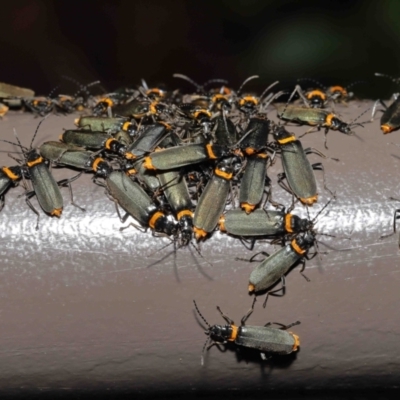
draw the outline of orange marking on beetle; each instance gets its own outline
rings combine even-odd
[[[157,170],[157,168],[153,166],[152,162],[151,157],[145,157],[143,164],[144,168],[150,170]]]
[[[217,168],[214,171],[215,175],[220,177],[226,180],[231,180],[233,176],[233,173],[228,173],[224,171]]]
[[[161,212],[159,211],[156,211],[152,216],[149,221],[149,227],[153,229],[155,228],[155,225],[158,219],[164,216],[165,215]]]
[[[248,291],[250,292],[254,292],[255,290],[255,286],[254,285],[250,283],[248,287]]]
[[[5,175],[12,180],[15,180],[13,181],[20,179],[20,176],[19,176],[15,174],[7,167],[3,167],[2,170]]]
[[[126,175],[129,176],[136,175],[137,173],[136,169],[132,168],[130,170],[129,168],[126,172]]]
[[[182,217],[187,216],[193,217],[193,212],[191,210],[185,209],[187,210],[181,210],[181,211],[177,213],[177,218],[179,221]]]
[[[222,89],[222,91],[225,95],[229,95],[232,94],[232,90],[224,86]]]
[[[336,92],[340,92],[343,96],[346,96],[347,94],[347,90],[344,88],[340,86],[333,86],[329,88],[328,91],[332,93]]]
[[[77,126],[79,126],[80,120],[82,118],[77,118],[74,120],[74,124]]]
[[[239,102],[240,107],[241,106],[243,106],[247,103],[251,103],[256,106],[259,103],[257,99],[253,96],[246,96],[242,98],[241,98]]]
[[[198,241],[204,238],[208,235],[208,232],[200,228],[194,227],[193,230],[196,240],[198,240]]]
[[[300,345],[300,341],[299,336],[292,333],[293,332],[289,332],[287,333],[291,334],[294,340],[293,348],[292,351],[297,351]]]
[[[98,104],[103,103],[105,103],[108,107],[112,107],[114,104],[114,102],[109,98],[101,98],[98,103]]]
[[[202,115],[202,114],[209,118],[213,117],[212,116],[212,114],[207,110],[202,110],[204,109],[193,112],[193,117],[194,119],[198,119],[198,117]]]
[[[206,147],[206,152],[209,158],[212,159],[216,159],[218,158],[216,154],[215,154],[213,150],[213,145],[211,143],[207,143],[209,144],[206,144],[205,149]]]
[[[250,204],[246,202],[244,202],[240,204],[240,207],[247,213],[245,214],[249,214],[255,209],[256,205]]]
[[[105,143],[105,147],[107,150],[111,150],[111,146],[114,141],[117,142],[116,139],[112,138],[109,138]]]
[[[55,209],[50,212],[50,215],[53,216],[60,217],[62,213],[62,210],[64,209],[60,208],[59,209]]]
[[[172,126],[169,124],[163,121],[159,121],[158,123],[162,125],[168,130],[172,130]]]
[[[211,101],[215,103],[221,101],[227,101],[227,102],[229,101],[226,95],[220,94],[214,94],[216,95],[212,96]]]
[[[122,130],[126,132],[128,129],[129,131],[130,126],[132,125],[131,122],[127,121],[122,125]]]
[[[2,117],[8,112],[9,108],[9,107],[3,104],[0,104],[0,117]]]
[[[260,153],[255,156],[258,158],[265,159],[269,157],[267,153]]]
[[[385,125],[381,125],[381,129],[385,135],[386,134],[391,133],[394,129],[395,128],[387,124],[383,124]]]
[[[157,114],[156,104],[157,105],[158,103],[156,102],[154,102],[149,105],[149,110],[150,114],[154,114],[153,115]]]
[[[296,140],[295,134],[291,136],[283,139],[279,139],[277,140],[279,144],[283,145],[284,144],[290,143]]]
[[[92,169],[96,172],[99,164],[105,160],[100,157],[99,157],[95,159],[92,165]]]
[[[238,327],[234,325],[230,325],[232,329],[231,335],[229,339],[227,340],[230,341],[235,341],[236,337],[237,339],[238,331]]]
[[[327,115],[325,121],[324,125],[330,127],[332,124],[332,119],[335,118],[335,114],[331,113]]]
[[[306,251],[300,248],[296,241],[296,239],[293,239],[291,243],[291,245],[293,249],[298,255],[302,255],[306,253]]]
[[[285,228],[286,232],[291,233],[293,233],[293,230],[291,224],[292,219],[292,215],[290,214],[286,214],[285,217]]]
[[[38,157],[38,158],[32,161],[28,162],[27,161],[27,165],[29,168],[42,163],[44,162],[44,159],[42,157]]]
[[[235,153],[233,154],[239,157],[243,157],[244,156],[242,151],[239,149],[235,149],[233,153]]]
[[[312,91],[311,91],[306,94],[306,98],[310,100],[313,97],[319,97],[323,100],[325,101],[326,99],[326,94],[319,90],[314,90]]]
[[[160,89],[154,88],[146,91],[146,96],[155,95],[162,98],[163,97],[165,96],[165,91],[164,91]]]
[[[256,150],[254,148],[250,147],[249,147],[245,149],[244,148],[244,152],[245,154],[250,156],[256,153]]]
[[[218,223],[220,231],[225,232],[226,232],[225,221],[226,223],[226,218],[224,214],[222,215],[221,215]]]
[[[316,201],[317,203],[318,198],[318,194],[315,195],[308,198],[299,198],[302,203],[308,205],[312,206]]]
[[[132,160],[137,158],[133,153],[129,152],[128,152],[124,154],[124,157],[127,159]]]

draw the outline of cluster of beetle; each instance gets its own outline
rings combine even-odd
[[[38,149],[32,147],[42,119],[27,149],[17,140],[23,155],[17,165],[0,168],[0,194],[3,207],[5,191],[22,179],[27,189],[27,181],[31,182],[33,190],[26,190],[26,202],[37,215],[37,230],[39,225],[39,213],[29,200],[34,194],[44,212],[60,218],[64,203],[58,186],[68,186],[84,172],[93,172],[93,182],[104,187],[114,202],[121,220],[131,215],[144,229],[150,228],[154,235],[170,237],[177,248],[205,239],[217,229],[243,239],[269,238],[284,243],[283,247],[260,263],[250,274],[248,290],[256,295],[268,290],[281,280],[282,287],[268,291],[267,296],[284,290],[286,273],[299,261],[303,263],[316,239],[315,221],[291,214],[295,201],[311,207],[318,199],[317,186],[313,169],[322,169],[321,163],[311,165],[307,157],[308,150],[283,125],[287,121],[326,130],[336,130],[348,135],[353,134],[352,128],[361,124],[355,122],[347,123],[325,107],[336,102],[346,103],[353,96],[346,88],[336,86],[305,91],[297,84],[287,103],[274,104],[281,122],[275,123],[267,118],[267,108],[285,92],[270,93],[277,82],[271,85],[259,96],[243,93],[244,85],[257,76],[246,79],[237,91],[230,89],[225,80],[215,79],[200,85],[184,75],[174,74],[176,78],[183,79],[195,87],[195,93],[183,95],[179,90],[168,92],[158,88],[149,88],[145,82],[137,89],[124,89],[101,96],[91,96],[88,88],[98,82],[85,86],[79,85],[79,92],[73,96],[35,97],[32,91],[6,84],[0,84],[0,114],[4,116],[8,109],[21,107],[43,116],[51,112],[69,113],[84,110],[83,115],[75,120],[78,129],[64,131],[59,141],[44,142]],[[288,331],[289,326],[273,327],[246,326],[245,322],[253,311],[255,298],[251,309],[243,318],[239,328],[218,308],[228,325],[209,325],[195,304],[195,308],[208,327],[203,352],[214,344],[230,342],[259,350],[261,354],[289,354],[297,350],[300,344],[298,336]],[[280,156],[284,172],[278,176],[278,183],[293,196],[293,203],[289,211],[271,199],[270,181],[266,173],[268,166],[275,162],[275,155]],[[49,169],[50,164],[82,171],[71,179],[56,182]],[[398,96],[394,103],[383,114],[382,130],[386,133],[392,130],[390,110],[394,108],[400,117],[400,101]],[[289,103],[297,92],[302,104]],[[263,205],[268,200],[274,208],[266,210]],[[126,216],[121,218],[118,205],[127,212]],[[234,204],[237,196],[239,207]]]

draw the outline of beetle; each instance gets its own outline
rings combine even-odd
[[[311,220],[295,218],[290,213],[285,215],[284,228],[282,222],[279,224],[289,233],[290,243],[286,245],[271,255],[264,253],[268,256],[250,273],[248,289],[250,293],[256,293],[268,289],[281,279],[282,285],[280,288],[268,292],[263,305],[265,308],[269,294],[275,294],[280,291],[284,294],[285,286],[285,274],[300,260],[304,263],[300,272],[307,281],[310,281],[303,273],[305,266],[305,259],[309,260],[315,257],[317,253],[316,251],[310,258],[308,254],[309,249],[315,245],[317,249],[316,232],[314,228],[315,222],[320,214],[324,211],[335,197],[332,197],[318,212],[315,217]],[[320,233],[320,235],[334,237],[333,235]],[[254,261],[254,255],[250,261]]]
[[[220,217],[219,224],[219,229],[223,232],[238,236],[276,236],[304,232],[311,229],[314,223],[308,219],[304,219],[283,210],[268,210],[258,209],[249,214],[241,210],[237,209],[228,211]]]
[[[23,170],[22,166],[14,166],[10,167],[4,167],[0,168],[0,212],[4,206],[4,195],[11,185],[17,185],[17,182],[22,178]]]
[[[129,100],[130,96],[124,93],[113,92],[102,96],[98,98],[96,103],[92,109],[93,115],[100,116],[105,114],[110,117],[112,117],[112,112],[114,109],[116,114],[122,116],[126,116],[121,112],[125,104],[124,103]]]
[[[82,129],[92,131],[99,131],[108,133],[114,135],[121,131],[127,132],[130,136],[134,136],[137,132],[137,128],[136,124],[131,123],[128,118],[117,117],[111,118],[106,117],[86,116],[82,116],[74,121],[76,125]]]
[[[288,105],[279,105],[277,107],[278,117],[284,120],[301,124],[306,124],[320,128],[325,128],[326,134],[330,129],[339,131],[342,133],[349,135],[353,134],[351,127],[359,124],[349,124],[342,121],[334,114],[326,110],[315,108],[310,108]]]
[[[143,78],[141,81],[141,85],[145,92],[146,96],[152,100],[159,101],[166,98],[167,94],[167,92],[166,91],[162,89],[157,87],[151,88],[148,87],[147,83]]]
[[[208,328],[204,333],[208,336],[203,348],[203,353],[213,345],[224,344],[231,342],[237,345],[260,351],[260,355],[263,360],[267,359],[266,353],[270,354],[285,355],[298,351],[300,345],[300,341],[299,337],[291,332],[287,331],[290,327],[300,324],[300,320],[288,325],[278,324],[282,328],[274,328],[270,327],[271,323],[269,323],[264,326],[250,326],[244,325],[254,310],[255,298],[249,311],[242,317],[240,326],[236,326],[233,320],[226,316],[217,305],[217,309],[228,325],[210,325],[199,310],[194,299],[193,302],[196,310],[199,315],[206,324]],[[201,365],[204,365],[204,356],[202,355],[201,361]]]
[[[213,175],[207,184],[199,199],[197,206],[195,210],[193,222],[194,226],[193,230],[196,238],[198,241],[205,238],[210,233],[214,230],[218,223],[220,216],[224,210],[230,187],[230,181],[232,180],[234,168],[232,159],[226,159],[222,161],[215,167]]]
[[[394,97],[395,99],[389,107],[381,100],[377,100],[374,105],[371,116],[371,121],[372,121],[376,112],[376,108],[378,103],[379,103],[384,107],[384,111],[381,117],[380,123],[382,132],[386,134],[390,133],[400,127],[400,97],[397,93]],[[397,79],[385,74],[375,73],[375,76],[379,76],[384,77],[391,79],[394,83],[399,84],[399,77]]]
[[[220,111],[225,113],[231,110],[232,95],[232,91],[225,86],[228,82],[223,79],[212,79],[207,81],[202,85],[200,85],[187,76],[180,74],[174,74],[173,77],[185,80],[191,83],[196,89],[196,93],[199,94],[190,96],[190,102],[193,108],[197,107],[203,110],[203,118],[206,116],[207,112],[214,111]],[[213,89],[207,92],[206,87],[215,83],[217,83],[222,85],[220,89]],[[205,119],[203,120],[205,131],[208,133],[210,122]]]
[[[208,160],[217,160],[229,154],[225,146],[220,146],[212,143],[202,144],[198,144],[190,144],[183,146],[177,146],[168,148],[152,153],[144,159],[144,165],[146,169],[153,170],[168,170],[182,167],[202,162]]]
[[[22,151],[24,159],[24,166],[32,183],[33,188],[33,192],[26,192],[26,201],[31,210],[37,214],[37,219],[36,230],[39,229],[39,213],[34,207],[29,200],[35,194],[41,207],[45,212],[51,216],[61,217],[63,207],[63,199],[58,184],[53,177],[49,170],[47,161],[32,146],[40,126],[45,119],[45,118],[40,121],[32,138],[29,148],[23,147],[17,135],[15,136],[19,144],[3,140],[3,141],[20,147]],[[58,183],[62,184],[69,184],[72,180],[66,180]]]
[[[164,194],[168,202],[178,221],[179,226],[179,230],[181,234],[181,245],[185,246],[191,241],[193,230],[193,209],[194,207],[190,196],[185,178],[178,170],[172,170],[170,171],[163,172],[156,174],[159,180]]]
[[[308,81],[312,82],[316,84],[318,88],[322,88],[322,90],[318,89],[315,89],[307,91],[304,96],[306,100],[310,102],[309,106],[313,107],[322,108],[325,106],[328,100],[332,100],[336,102],[346,103],[347,100],[351,99],[354,95],[354,93],[348,91],[353,86],[361,83],[365,83],[365,81],[356,81],[345,87],[339,85],[335,85],[327,87],[323,86],[322,84],[315,80],[310,78],[302,78],[297,81]],[[298,92],[300,96],[304,100],[301,93]]]
[[[247,160],[244,173],[242,177],[240,185],[239,198],[240,207],[248,214],[254,211],[254,209],[258,206],[262,199],[265,191],[266,183],[269,183],[270,181],[266,173],[268,159],[268,155],[265,153],[260,153],[255,155],[247,157]]]
[[[99,176],[105,177],[112,172],[112,167],[107,168],[108,163],[104,164],[102,158],[98,157],[92,152],[83,150],[82,148],[60,142],[49,141],[42,144],[39,149],[40,153],[44,158],[53,162],[57,165],[66,166],[75,168],[86,171],[94,171]]]
[[[92,131],[70,130],[66,130],[59,136],[59,140],[69,145],[91,149],[98,150],[102,149],[105,145],[106,141],[110,139],[115,140],[110,134],[104,132],[98,131]]]
[[[16,108],[20,108],[23,103],[23,98],[32,97],[36,94],[30,89],[24,88],[2,82],[0,82],[0,117],[2,118],[8,111],[10,107]]]
[[[274,82],[265,89],[259,97],[247,94],[245,95],[241,95],[242,90],[246,83],[254,79],[259,78],[258,75],[251,76],[244,81],[238,90],[236,94],[236,108],[247,116],[249,116],[259,111],[259,108],[262,104],[263,99],[266,93],[273,87],[279,83],[279,81]],[[268,104],[273,101],[273,99],[280,96],[284,92],[280,92],[272,96],[272,98],[268,99]]]
[[[318,197],[316,180],[313,170],[300,141],[293,134],[288,132],[283,126],[275,126],[273,130],[273,134],[281,153],[284,174],[279,177],[278,183],[286,189],[293,193],[303,204],[311,206],[317,201]],[[282,180],[285,176],[289,184],[289,188],[282,185]],[[319,167],[320,163],[315,165]]]
[[[177,231],[177,226],[175,221],[171,221],[156,205],[140,185],[129,178],[127,174],[122,171],[114,171],[106,177],[105,185],[109,193],[116,203],[122,207],[126,212],[137,220],[142,226],[149,227],[155,231],[163,233],[167,235],[175,235]]]
[[[268,257],[257,266],[250,274],[248,289],[249,293],[256,293],[268,289],[278,281],[282,280],[282,286],[279,288],[268,292],[263,305],[265,308],[269,294],[275,294],[280,291],[284,292],[285,288],[285,275],[295,263],[307,256],[308,251],[314,244],[316,239],[315,234],[312,230],[306,231],[308,232],[298,234],[292,239],[290,243],[280,249]],[[300,272],[308,281],[308,278],[302,273],[305,268],[305,262]]]

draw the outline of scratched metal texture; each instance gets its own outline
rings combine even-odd
[[[104,189],[93,184],[89,173],[73,183],[75,201],[87,209],[84,213],[70,204],[68,189],[62,189],[65,205],[61,219],[51,218],[40,212],[40,230],[35,230],[36,216],[25,204],[22,185],[7,192],[5,207],[0,215],[1,234],[0,291],[0,391],[21,390],[107,390],[149,393],[175,390],[189,393],[205,391],[250,391],[255,392],[289,390],[358,389],[364,387],[397,387],[400,376],[400,327],[398,313],[400,274],[400,257],[396,235],[381,241],[380,236],[391,232],[393,213],[400,203],[388,199],[400,195],[398,172],[400,161],[391,155],[400,155],[398,131],[384,137],[377,121],[356,129],[358,138],[331,131],[328,135],[328,150],[324,150],[323,132],[310,133],[301,139],[305,148],[311,146],[340,161],[309,155],[312,162],[324,162],[327,186],[338,196],[319,217],[317,227],[319,232],[338,236],[334,238],[319,236],[319,240],[337,249],[350,249],[346,251],[335,251],[319,243],[321,254],[307,263],[308,282],[298,273],[300,266],[288,273],[286,296],[270,298],[266,309],[262,308],[262,296],[247,324],[262,325],[269,321],[289,323],[300,319],[301,324],[290,329],[301,337],[301,349],[295,356],[273,358],[265,363],[253,352],[236,352],[232,347],[223,352],[214,347],[207,353],[204,366],[200,365],[201,350],[206,338],[195,315],[192,300],[196,300],[203,314],[212,325],[224,322],[216,309],[217,305],[238,323],[252,302],[247,292],[248,278],[254,264],[235,260],[236,257],[248,258],[258,251],[272,252],[279,247],[257,242],[254,251],[247,250],[237,239],[218,233],[201,245],[202,259],[192,247],[179,250],[174,258],[171,246],[161,249],[170,241],[130,228],[123,231],[113,203],[104,195]],[[16,141],[12,133],[15,128],[23,144],[28,145],[39,119],[27,114],[10,113],[0,122],[2,139]],[[74,116],[51,116],[43,122],[34,145],[57,138],[64,128],[73,128]],[[350,121],[373,103],[371,101],[335,107],[345,121]],[[323,188],[322,173],[316,172],[320,196],[319,203],[310,209],[311,218],[332,197]],[[18,148],[2,143],[0,156],[2,166],[15,163],[6,154]],[[292,198],[274,183],[273,198],[289,206]],[[278,160],[267,172],[274,182],[282,167]],[[75,171],[64,169],[53,169],[57,179],[73,176]],[[308,127],[289,127],[297,136],[307,131]],[[305,208],[298,204],[293,212],[306,217]],[[360,119],[369,119],[369,112]]]

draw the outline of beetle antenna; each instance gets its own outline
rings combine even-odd
[[[143,79],[141,79],[141,84],[142,86],[145,90],[149,90],[149,88],[146,81]]]
[[[205,342],[202,350],[201,361],[201,366],[204,366],[204,357],[205,351],[209,349],[209,346],[207,346],[208,344],[211,340],[210,336],[208,336]]]
[[[16,146],[20,147],[23,152],[24,152],[24,149],[28,150],[26,149],[28,148],[26,148],[20,144],[20,142],[17,136],[18,143],[16,143],[6,140],[2,140],[0,141],[5,142],[13,145]],[[15,127],[14,129],[14,135],[15,133]]]
[[[336,192],[335,192],[333,197],[326,203],[316,215],[313,219],[312,221],[313,225],[315,221],[318,217],[324,210],[332,201],[335,198]]]
[[[188,76],[181,74],[177,73],[179,74],[173,74],[173,77],[185,80],[189,82],[196,87],[198,92],[201,92],[203,88],[203,87],[198,84],[190,78]]]
[[[47,97],[47,98],[51,99],[51,97],[55,92],[58,88],[59,90],[60,85],[58,85],[54,87],[49,93]]]
[[[250,81],[254,79],[259,78],[259,76],[257,75],[253,75],[255,76],[251,76],[244,81],[239,88],[237,92],[237,95],[239,95],[245,84]]]
[[[352,83],[346,87],[347,90],[354,86],[355,85],[363,83],[367,83],[367,82],[363,80],[358,80],[360,81],[356,81]]]
[[[32,147],[34,140],[41,125],[44,121],[50,114],[49,114],[45,116],[39,123],[32,138],[29,148],[30,149],[32,149]]]
[[[208,258],[206,258],[202,255],[200,250],[199,247],[198,248],[192,240],[190,242],[191,247],[192,245],[193,247],[201,258],[206,261],[209,265],[213,267],[213,264],[206,259]],[[211,279],[212,281],[212,278]]]
[[[74,99],[80,93],[84,92],[88,97],[91,95],[89,91],[88,92],[88,88],[95,85],[100,84],[100,81],[98,80],[92,82],[86,85],[81,84],[80,82],[73,78],[65,75],[62,75],[62,78],[69,81],[73,83],[80,88],[79,89],[79,90],[73,94]]]
[[[199,310],[197,305],[194,299],[193,302],[198,313],[202,319],[206,324],[210,329],[211,327],[211,326],[203,316]],[[204,347],[203,350],[204,352]]]
[[[369,107],[358,116],[350,123],[349,122],[349,126],[354,126],[359,125],[363,127],[364,126],[360,123],[356,123],[355,125],[355,121],[356,121],[368,111],[373,107]]]
[[[399,82],[400,78],[395,78],[389,75],[380,73],[375,73],[374,75],[378,77],[385,77],[393,81],[394,83],[399,84]]]
[[[265,110],[266,110],[271,103],[278,98],[284,94],[288,94],[287,93],[286,91],[279,91],[270,98],[267,101],[263,106]]]
[[[138,89],[142,96],[146,98],[147,100],[151,102],[151,100],[147,94],[145,93],[143,89],[145,88],[139,87]]]
[[[259,98],[259,102],[261,103],[262,99],[264,96],[270,89],[280,83],[278,82],[280,81],[276,81],[274,82],[267,87],[262,93]]]
[[[312,82],[316,84],[321,88],[325,90],[326,90],[326,87],[324,86],[318,81],[314,79],[310,78],[301,78],[296,80],[299,82],[302,81],[307,81]]]
[[[207,81],[203,84],[202,89],[206,88],[204,87],[211,85],[209,84],[218,83],[222,83],[223,85],[227,85],[228,83],[228,81],[224,79],[211,79]]]

